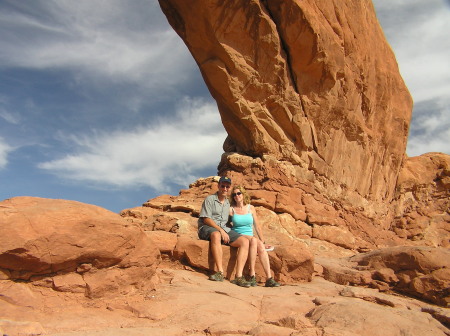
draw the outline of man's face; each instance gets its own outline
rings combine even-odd
[[[226,197],[228,194],[230,190],[231,186],[231,184],[227,182],[223,182],[219,184],[219,194]]]

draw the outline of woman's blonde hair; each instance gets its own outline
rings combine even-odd
[[[234,199],[233,194],[236,189],[238,189],[243,195],[243,199],[244,205],[250,204],[250,197],[245,188],[241,185],[237,185],[232,188],[232,192],[229,197],[229,199],[231,206],[235,206],[236,205],[236,201]]]

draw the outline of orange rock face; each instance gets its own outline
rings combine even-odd
[[[373,274],[373,278],[393,287],[398,291],[426,300],[445,307],[448,307],[450,303],[450,295],[448,291],[450,284],[450,250],[442,248],[418,247],[397,247],[374,251],[356,256],[352,260],[357,262],[359,267],[360,265],[377,270]]]
[[[118,215],[102,208],[72,201],[45,199],[30,197],[17,197],[0,202],[0,275],[2,280],[20,280],[31,281],[37,285],[53,287],[56,291],[82,293],[90,297],[99,297],[119,291],[126,292],[134,288],[149,286],[159,260],[159,250],[154,246],[140,227],[124,220]]]
[[[288,213],[298,220],[317,227],[312,233],[320,239],[333,240],[341,246],[364,249],[376,246],[388,246],[411,236],[396,217],[399,211],[396,203],[405,197],[397,193],[396,184],[406,157],[405,151],[412,106],[412,99],[400,75],[394,55],[384,37],[371,1],[305,0],[272,0],[268,1],[242,0],[212,2],[204,0],[158,0],[172,26],[186,44],[197,63],[208,87],[218,106],[221,118],[228,135],[219,167],[219,175],[226,174],[252,191],[254,203],[279,213]],[[422,226],[413,218],[409,227]],[[448,218],[447,227],[444,240],[448,240]]]
[[[183,39],[197,62],[211,92],[218,104],[223,123],[229,135],[225,151],[235,151],[245,155],[261,157],[265,155],[297,165],[305,176],[296,176],[300,180],[310,173],[323,184],[344,189],[340,196],[348,190],[355,192],[362,198],[377,203],[389,201],[392,196],[405,149],[412,104],[411,98],[400,76],[395,58],[383,35],[370,1],[302,1],[290,0],[261,2],[257,1],[208,2],[204,1],[161,0],[160,4],[173,27]]]
[[[429,153],[420,156],[407,159],[398,179],[396,197],[396,208],[395,219],[393,229],[399,236],[412,240],[417,244],[433,246],[437,246],[450,247],[450,156],[442,153]]]
[[[217,190],[217,178],[201,178],[177,196],[163,195],[147,201],[143,206],[122,211],[120,216],[95,206],[70,201],[20,197],[0,202],[0,334],[12,335],[138,335],[246,335],[449,335],[449,256],[450,220],[449,216],[450,156],[436,153],[408,159],[404,154],[412,102],[400,76],[395,59],[384,38],[369,0],[239,0],[217,1],[195,0],[159,0],[164,13],[191,51],[217,104],[228,135],[218,170],[249,190],[266,242],[276,247],[268,254],[274,278],[285,286],[264,289],[261,264],[257,261],[258,287],[242,288],[228,282],[209,282],[204,273],[213,269],[208,243],[197,239],[197,220],[203,199]],[[223,245],[226,278],[233,279],[236,250]],[[407,297],[389,295],[392,290],[433,303],[429,304]]]

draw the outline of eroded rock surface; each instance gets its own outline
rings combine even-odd
[[[437,320],[448,318],[448,311],[408,298],[387,295],[374,289],[359,288],[335,284],[317,277],[312,282],[276,288],[255,287],[251,288],[241,288],[226,281],[218,283],[210,281],[202,274],[186,269],[169,268],[165,265],[157,270],[159,281],[157,290],[97,299],[89,299],[78,293],[68,293],[64,296],[56,296],[49,287],[37,291],[23,283],[17,285],[28,291],[18,301],[17,292],[2,293],[0,331],[10,336],[25,335],[70,336],[96,336],[100,335],[117,336],[131,335],[136,336],[224,335],[283,336],[303,335],[310,336],[360,336],[402,335],[421,336],[425,335],[442,336],[449,335],[449,330]],[[29,301],[38,299],[41,304],[31,307],[23,303],[25,299]],[[5,298],[11,301],[20,302],[15,304],[8,303]]]
[[[442,153],[428,153],[420,156],[408,158],[399,175],[395,200],[396,205],[394,222],[392,226],[393,231],[400,237],[411,240],[418,245],[424,245],[450,247],[450,156]]]
[[[124,210],[118,215],[97,207],[70,201],[20,197],[0,202],[0,334],[15,335],[91,336],[98,335],[305,335],[309,336],[398,335],[450,335],[449,291],[449,156],[438,152],[411,159],[404,156],[412,102],[369,0],[235,0],[217,1],[195,0],[159,0],[165,15],[191,51],[217,104],[228,135],[217,172],[230,176],[235,184],[243,184],[250,192],[268,243],[276,246],[269,254],[275,277],[285,286],[266,289],[258,261],[258,288],[241,288],[228,282],[234,276],[233,249],[223,247],[228,280],[221,283],[208,281],[205,273],[212,268],[207,243],[196,238],[197,221],[202,200],[217,189],[215,177],[200,179],[176,196],[163,195],[147,201],[143,206]]]
[[[95,206],[72,201],[37,198],[33,197],[17,197],[0,202],[0,275],[4,285],[8,280],[29,282],[36,286],[49,287],[62,292],[78,292],[90,297],[100,297],[133,290],[142,287],[151,287],[151,281],[160,257],[159,251],[151,242],[140,226],[126,221],[118,215],[105,209]]]
[[[221,2],[170,0],[159,0],[160,4],[170,23],[184,41],[197,62],[212,95],[216,99],[223,124],[229,136],[224,146],[226,152],[235,152],[252,157],[270,156],[276,165],[295,164],[297,171],[290,184],[283,184],[286,188],[312,178],[325,192],[325,196],[342,204],[348,204],[359,212],[379,219],[391,210],[386,205],[393,197],[397,178],[404,156],[412,105],[412,101],[399,73],[395,57],[385,39],[370,1],[349,1],[325,0],[315,1],[281,0],[259,1],[238,0]],[[270,185],[263,183],[259,189],[270,190]]]
[[[412,106],[412,100],[399,73],[395,57],[385,39],[370,1],[233,0],[212,3],[205,0],[158,0],[170,23],[186,44],[196,61],[212,95],[217,102],[222,121],[228,134],[219,168],[219,175],[227,174],[253,191],[256,203],[276,212],[287,212],[298,220],[313,226],[313,236],[350,248],[363,249],[396,244],[402,239],[414,237],[423,245],[444,246],[450,239],[448,211],[441,209],[449,203],[448,184],[438,187],[442,202],[429,211],[420,204],[421,213],[410,212],[408,202],[412,194],[406,185],[397,185],[416,163],[404,156]],[[439,154],[435,161],[448,161],[448,155]],[[434,164],[433,172],[443,171]],[[420,230],[428,232],[421,240]]]

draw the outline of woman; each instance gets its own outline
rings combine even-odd
[[[255,274],[255,269],[256,257],[258,254],[267,278],[265,285],[267,287],[277,287],[281,285],[274,280],[271,274],[269,257],[266,249],[271,247],[265,245],[261,229],[258,224],[258,221],[255,209],[250,203],[250,198],[243,186],[238,186],[234,187],[230,199],[230,213],[233,230],[243,235],[248,239],[250,244],[249,249],[250,274],[251,278],[249,282],[253,286],[257,286]],[[253,227],[258,237],[258,238],[254,236]]]

